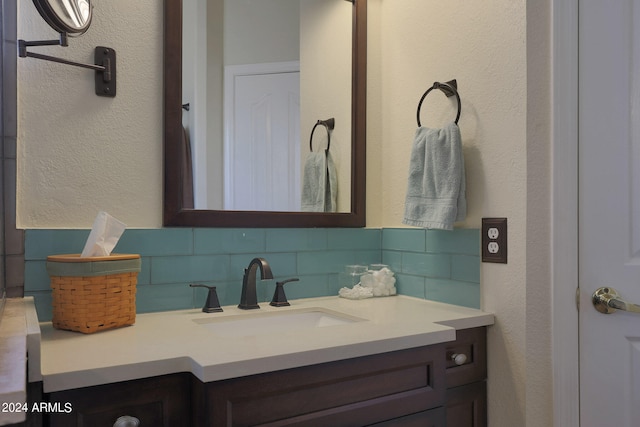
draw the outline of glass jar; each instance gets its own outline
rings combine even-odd
[[[339,283],[341,287],[347,287],[351,288],[361,282],[361,276],[367,272],[367,265],[346,265],[344,271],[344,272],[339,273]]]
[[[396,295],[397,291],[395,286],[396,280],[393,273],[386,264],[371,264],[366,274],[362,276],[361,280],[362,282],[362,286],[372,289],[373,296],[376,297]]]

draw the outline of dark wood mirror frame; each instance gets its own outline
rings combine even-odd
[[[164,21],[164,194],[163,223],[167,226],[220,227],[365,227],[366,183],[366,109],[367,0],[353,0],[352,123],[351,211],[346,213],[274,212],[252,211],[230,211],[185,209],[182,205],[181,164],[182,112],[182,0],[165,0]]]

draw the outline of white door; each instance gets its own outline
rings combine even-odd
[[[270,72],[265,73],[236,75],[233,79],[232,91],[233,107],[224,114],[231,114],[227,122],[231,127],[225,146],[225,209],[240,210],[285,211],[300,211],[300,140],[299,136],[300,98],[299,72]]]
[[[630,0],[603,1],[599,0],[581,0],[579,4],[579,261],[580,305],[580,421],[581,427],[631,427],[640,425],[640,314],[620,311],[610,314],[600,314],[592,305],[591,294],[601,287],[615,288],[625,300],[640,304],[640,1]]]

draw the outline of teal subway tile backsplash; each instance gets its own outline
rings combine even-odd
[[[426,245],[426,230],[422,229],[393,229],[383,229],[382,234],[382,245],[383,249],[388,250],[419,252],[424,252]]]
[[[398,251],[385,250],[382,251],[382,263],[387,265],[392,271],[397,272],[402,271],[402,253]]]
[[[426,230],[426,252],[433,253],[450,253],[472,255],[478,256],[480,244],[480,234],[477,229],[457,229],[453,231],[437,230]]]
[[[49,277],[46,268],[46,262],[38,260],[39,261],[30,261],[30,268],[25,269],[25,283],[29,283],[29,289],[32,291],[46,291],[50,289]]]
[[[138,284],[151,284],[151,262],[152,258],[143,256],[141,259],[141,269],[139,273],[137,278],[138,280]]]
[[[327,250],[327,229],[266,229],[266,252],[293,252],[302,251]]]
[[[455,280],[476,283],[480,283],[480,260],[478,256],[462,255],[451,255],[451,278]]]
[[[381,252],[378,248],[378,250],[358,250],[354,251],[354,258],[352,264],[365,265],[377,264],[381,263]]]
[[[427,299],[442,302],[476,308],[480,308],[480,290],[478,285],[474,283],[449,280],[426,278],[426,284],[425,291]]]
[[[422,276],[446,278],[450,277],[451,273],[451,255],[447,254],[419,253],[405,252],[402,255],[402,260],[401,269],[403,273]]]
[[[298,253],[297,258],[298,266],[300,270],[310,274],[333,273],[338,273],[343,270],[345,265],[354,264],[356,261],[352,251],[344,250],[325,250],[327,251],[305,252]]]
[[[224,280],[228,278],[229,274],[229,256],[225,255],[206,256],[198,255],[191,256],[161,257],[152,257],[150,262],[151,264],[151,285],[160,284],[179,283],[218,280]]]
[[[455,229],[451,231],[412,229],[384,229],[382,236],[382,259],[396,274],[398,292],[402,294],[476,308],[480,307],[480,233],[478,229]]]
[[[209,228],[197,228],[192,230],[195,240],[195,253],[200,254],[222,254],[237,253],[264,252],[266,248],[265,229],[231,229]]]
[[[421,276],[416,276],[406,275],[402,273],[396,273],[396,286],[398,293],[419,298],[425,299],[425,277]]]
[[[267,255],[264,253],[246,254],[238,254],[230,256],[230,271],[228,277],[237,280],[242,280],[244,270],[252,259],[258,257],[262,257],[267,260],[272,271],[274,278],[280,280],[298,275],[296,257],[295,253],[270,253]]]
[[[143,285],[137,286],[136,303],[136,312],[143,313],[192,308],[194,305],[193,289],[184,284],[167,284],[165,285]]]
[[[294,282],[290,282],[284,285],[285,289],[285,293],[288,299],[305,298],[317,297],[331,295],[337,295],[338,290],[334,284],[337,283],[337,277],[334,275],[301,275],[299,281]],[[273,289],[268,296],[270,300],[273,295]]]
[[[412,228],[364,229],[236,229],[204,228],[165,228],[161,229],[127,229],[113,252],[138,253],[142,256],[142,266],[138,278],[137,309],[139,313],[187,308],[200,308],[206,297],[206,290],[190,288],[188,284],[196,282],[216,286],[221,305],[236,305],[239,301],[243,271],[253,257],[261,256],[269,261],[275,280],[258,282],[259,299],[268,303],[272,297],[276,280],[298,277],[301,281],[285,284],[285,290],[289,299],[336,295],[339,288],[338,275],[347,264],[362,264],[385,263],[396,273],[398,293],[475,307],[479,306],[479,229],[457,229],[450,232]],[[25,234],[25,295],[35,295],[40,320],[49,320],[51,316],[51,296],[45,262],[47,255],[81,252],[90,230],[27,230]]]
[[[332,249],[359,249],[380,250],[381,245],[380,230],[376,229],[328,229],[328,247]]]
[[[164,228],[162,233],[152,229],[133,229],[125,230],[115,249],[115,252],[126,253],[138,253],[144,256],[158,256],[189,255],[193,254],[193,234],[190,229],[174,228]]]
[[[44,260],[49,255],[59,254],[78,253],[82,252],[85,243],[90,231],[88,230],[39,230],[26,230],[25,243],[25,260]]]

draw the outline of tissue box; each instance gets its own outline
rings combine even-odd
[[[78,254],[47,256],[47,271],[51,279],[53,314],[52,321],[54,328],[89,333],[134,324],[136,315],[135,300],[137,277],[141,265],[140,254],[113,254],[109,256],[93,257],[82,257]]]

